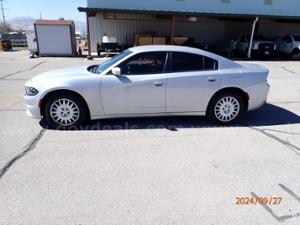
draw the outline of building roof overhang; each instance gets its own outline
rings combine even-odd
[[[88,16],[95,16],[95,14],[100,13],[118,13],[139,14],[145,14],[164,15],[168,15],[173,16],[171,15],[192,16],[204,16],[211,17],[232,18],[242,18],[249,19],[258,17],[267,19],[282,20],[291,20],[289,21],[299,20],[300,22],[300,16],[275,15],[259,14],[252,14],[220,13],[201,12],[185,11],[172,11],[154,10],[148,9],[150,10],[140,9],[127,9],[105,8],[96,8],[82,7],[78,7],[79,12],[83,12],[87,13]]]

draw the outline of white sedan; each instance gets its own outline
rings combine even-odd
[[[144,46],[131,48],[108,60],[104,64],[87,67],[71,68],[52,71],[41,74],[26,82],[25,89],[26,111],[28,115],[39,119],[44,118],[49,125],[56,126],[68,126],[81,124],[87,119],[117,118],[128,117],[172,116],[191,115],[206,116],[215,122],[226,125],[237,122],[246,111],[259,109],[266,101],[269,90],[267,78],[269,72],[266,68],[256,65],[240,64],[214,54],[201,50],[192,48],[175,46]]]

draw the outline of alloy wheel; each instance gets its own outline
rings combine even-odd
[[[217,119],[223,122],[229,122],[235,119],[239,113],[240,111],[240,106],[239,102],[236,98],[229,96],[228,96],[220,99],[216,104],[214,110],[215,115]]]
[[[80,111],[78,105],[73,101],[69,99],[59,99],[55,101],[54,101],[50,108],[50,115],[53,120],[58,124],[62,125],[63,126],[69,126],[75,123],[79,119],[80,115]]]

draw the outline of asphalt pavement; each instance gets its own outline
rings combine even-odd
[[[194,224],[225,225],[251,225],[300,224],[300,61],[263,61],[249,62],[267,66],[270,71],[269,81],[271,88],[268,103],[261,109],[247,114],[238,125],[229,127],[215,126],[202,117],[183,117],[112,119],[93,121],[86,124],[79,130],[49,130],[36,120],[26,116],[23,97],[25,81],[42,72],[65,67],[98,64],[104,60],[87,61],[81,58],[42,58],[30,59],[27,51],[7,53],[0,52],[0,221],[0,225],[31,225],[35,224],[52,225],[118,225],[170,225]],[[254,201],[257,197],[268,200],[263,204]]]

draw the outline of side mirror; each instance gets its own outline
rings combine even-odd
[[[112,74],[117,75],[115,76],[120,76],[121,74],[121,69],[118,67],[114,67],[112,70]]]

